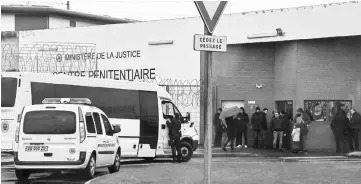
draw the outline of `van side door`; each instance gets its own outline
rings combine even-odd
[[[86,112],[85,114],[85,118],[86,134],[86,138],[84,142],[86,144],[81,147],[87,147],[87,150],[90,151],[97,150],[98,143],[96,127],[94,120],[94,119],[91,112]]]
[[[105,146],[106,142],[106,137],[105,133],[101,120],[101,118],[98,112],[94,112],[92,113],[96,127],[97,133],[97,156],[96,165],[97,167],[106,165],[107,163],[107,156],[109,155],[103,154],[107,151]]]
[[[103,153],[107,155],[107,162],[108,164],[112,164],[114,161],[115,155],[117,150],[116,145],[116,138],[113,132],[113,130],[109,121],[107,117],[103,114],[101,114],[102,121],[105,129],[106,148],[106,152]]]

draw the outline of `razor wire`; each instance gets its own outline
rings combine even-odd
[[[61,58],[65,54],[95,53],[96,49],[96,44],[72,43],[45,43],[37,42],[35,43],[4,44],[1,44],[1,67],[3,72],[10,69],[17,69],[23,72],[51,73],[55,72],[79,71],[89,71],[97,69],[97,63],[96,59],[72,60],[73,59],[65,60]]]

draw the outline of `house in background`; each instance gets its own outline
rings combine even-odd
[[[1,31],[23,31],[30,30],[49,29],[90,26],[110,24],[119,24],[126,23],[139,22],[139,21],[122,18],[115,18],[107,16],[96,15],[61,9],[55,8],[48,6],[33,6],[11,5],[1,5]]]

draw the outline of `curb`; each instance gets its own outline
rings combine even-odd
[[[9,160],[11,161],[2,161],[1,163],[2,167],[4,165],[13,165],[14,164],[13,160]]]

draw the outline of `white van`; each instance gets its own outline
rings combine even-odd
[[[168,143],[169,139],[168,130],[166,126],[166,121],[174,117],[174,113],[181,114],[182,126],[181,148],[184,161],[191,159],[193,151],[197,150],[199,137],[194,125],[190,120],[189,116],[182,115],[173,103],[170,95],[164,88],[157,85],[143,82],[139,82],[121,81],[109,79],[97,79],[64,75],[45,74],[37,73],[7,72],[2,72],[1,84],[2,106],[2,128],[3,130],[1,139],[2,143],[2,150],[13,150],[13,146],[12,141],[14,140],[16,120],[18,115],[23,107],[29,105],[41,104],[44,98],[87,98],[92,101],[92,105],[102,110],[109,118],[110,124],[120,125],[122,130],[118,135],[120,140],[121,150],[121,154],[123,158],[139,158],[152,159],[171,155],[171,150]]]
[[[18,119],[15,141],[14,160],[16,177],[21,181],[27,180],[30,174],[37,170],[81,170],[83,176],[89,179],[94,177],[95,169],[101,167],[107,167],[111,173],[119,171],[120,165],[121,148],[119,143],[119,139],[116,134],[120,132],[120,128],[111,126],[107,116],[103,111],[95,107],[90,106],[91,102],[89,99],[44,99],[44,104],[25,106]]]

